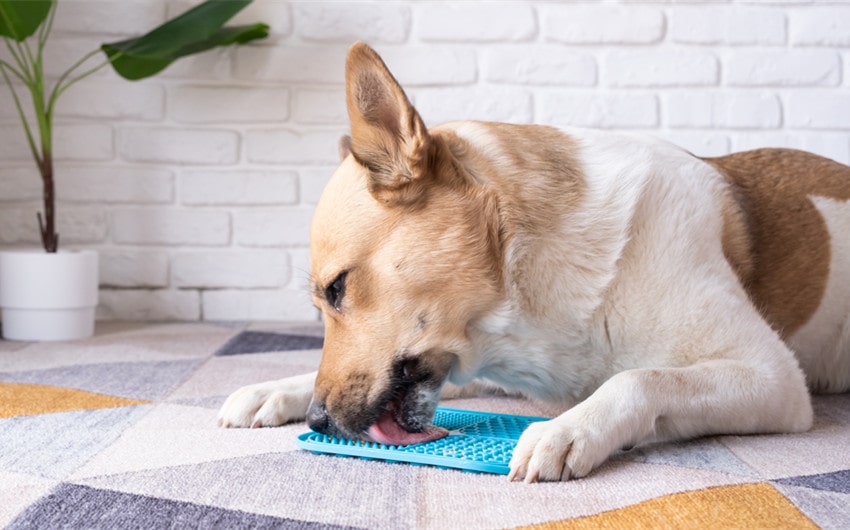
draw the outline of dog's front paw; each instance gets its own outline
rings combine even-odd
[[[589,429],[579,427],[562,417],[551,420],[531,424],[521,436],[514,450],[510,463],[509,480],[523,480],[527,482],[567,480],[584,476],[608,457],[609,452],[602,442],[601,436],[595,434]]]
[[[312,396],[313,374],[300,377],[246,386],[239,389],[228,397],[218,413],[218,425],[226,428],[237,427],[276,427],[292,421],[304,420]]]

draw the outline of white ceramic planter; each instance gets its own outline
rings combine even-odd
[[[0,251],[0,310],[2,314],[2,333],[4,339],[24,341],[51,341],[79,339],[92,336],[94,329],[95,311],[98,301],[98,254],[94,251],[61,251],[57,253],[47,253],[40,249]]]

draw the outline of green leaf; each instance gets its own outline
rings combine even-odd
[[[11,38],[20,42],[34,33],[46,17],[54,0],[0,0],[0,35]]]
[[[101,49],[107,56],[116,72],[126,79],[135,80],[146,78],[159,72],[179,58],[208,50],[215,47],[243,43],[268,36],[269,25],[259,23],[248,25],[221,28],[227,21],[248,4],[252,0],[208,0],[140,37],[102,45]]]

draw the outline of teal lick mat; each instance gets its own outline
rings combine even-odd
[[[432,466],[498,474],[508,474],[512,452],[521,434],[530,423],[547,420],[547,418],[511,415],[438,407],[436,411],[433,423],[450,431],[447,437],[429,442],[404,446],[398,446],[338,438],[314,432],[307,432],[298,437],[297,446],[311,452]]]

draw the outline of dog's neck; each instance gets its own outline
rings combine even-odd
[[[601,304],[607,287],[615,276],[616,264],[628,240],[631,217],[642,191],[643,178],[627,178],[627,173],[644,174],[646,169],[627,164],[628,156],[612,156],[610,152],[631,145],[620,138],[584,133],[579,136],[548,127],[458,122],[436,129],[449,132],[461,145],[453,150],[460,163],[479,185],[489,190],[498,204],[504,279],[504,301],[484,322],[502,322],[497,326],[486,324],[481,327],[499,334],[525,335],[530,330],[559,330],[559,336],[570,342],[581,342],[579,331],[586,329],[590,318]],[[536,173],[533,183],[526,177],[529,168]],[[567,314],[552,312],[555,307],[565,307]],[[561,232],[553,238],[552,230]]]
[[[469,323],[468,331],[476,365],[457,367],[456,378],[483,377],[524,392],[535,390],[540,398],[570,400],[583,398],[604,379],[606,355],[611,349],[606,326],[604,305],[632,234],[632,223],[647,188],[653,186],[654,162],[646,154],[660,148],[675,158],[685,153],[662,142],[580,130],[561,131],[546,127],[498,125],[472,122],[460,122],[439,128],[462,144],[452,151],[477,184],[488,189],[496,198],[501,223],[502,244],[503,298],[498,305]],[[533,186],[526,176],[530,166],[536,174]],[[516,351],[526,354],[518,362]]]

